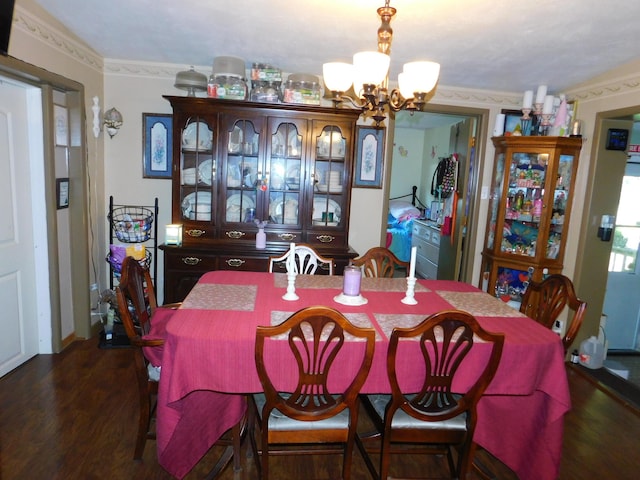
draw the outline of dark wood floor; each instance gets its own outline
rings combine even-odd
[[[137,417],[137,403],[133,372],[130,367],[131,349],[97,349],[97,339],[74,343],[63,354],[38,356],[0,380],[0,479],[148,479],[159,480],[172,478],[157,464],[154,441],[148,442],[142,463],[131,460]],[[638,475],[638,440],[640,436],[640,416],[638,412],[626,407],[601,390],[581,373],[569,367],[568,372],[574,408],[566,417],[564,448],[560,480],[591,479],[636,479]],[[297,461],[274,459],[273,479],[334,478],[339,476],[339,458],[321,456]],[[427,471],[436,475],[438,467],[421,459],[403,462],[401,475],[422,475]],[[186,478],[191,479],[203,478],[216,461],[220,451],[214,447]],[[223,479],[245,480],[257,477],[252,463],[243,455],[243,471],[235,475],[230,467],[222,475]],[[483,461],[492,468],[498,479],[516,479],[515,475],[485,452],[480,452]],[[368,479],[360,453],[355,452],[353,479]]]

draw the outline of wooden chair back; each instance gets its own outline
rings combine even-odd
[[[352,455],[359,410],[358,394],[367,377],[372,362],[375,343],[375,332],[373,328],[360,328],[353,325],[337,310],[324,306],[313,306],[299,310],[280,325],[269,327],[257,327],[255,361],[264,394],[253,395],[256,418],[252,424],[259,424],[261,431],[262,447],[260,455],[256,455],[256,465],[263,479],[268,478],[268,455],[279,454],[343,453],[343,478],[349,479]],[[265,357],[265,346],[267,342],[286,342],[291,351],[297,371],[295,385],[288,388],[273,383]],[[353,362],[347,387],[336,391],[329,389],[328,380],[332,370],[347,367],[335,362],[348,336],[364,340],[350,343],[360,350],[358,360]],[[315,448],[296,448],[297,444],[307,445],[313,443]],[[253,435],[249,435],[254,449],[258,453]],[[343,450],[335,450],[335,444],[343,445]],[[317,446],[325,447],[318,451]]]
[[[301,244],[296,244],[294,249],[295,257],[295,272],[301,274],[315,274],[319,267],[330,275],[334,275],[334,259],[322,256],[315,249],[309,245]],[[286,272],[286,262],[290,255],[290,250],[287,250],[282,256],[273,256],[269,258],[269,272],[279,271]]]
[[[528,316],[548,328],[553,328],[555,322],[566,306],[573,312],[568,319],[563,340],[565,354],[573,342],[582,324],[586,310],[587,303],[577,297],[572,281],[567,277],[561,274],[552,274],[541,282],[530,281],[524,294],[520,308],[520,312]]]
[[[408,275],[409,263],[398,259],[396,255],[388,249],[384,247],[373,247],[367,251],[364,255],[353,260],[352,265],[359,266],[363,269],[364,276],[369,277],[385,277],[390,278],[394,277],[395,271],[401,269],[405,277]]]
[[[392,402],[390,412],[400,409],[417,420],[428,422],[442,422],[468,411],[471,425],[475,426],[475,406],[496,373],[501,356],[504,342],[504,334],[486,332],[471,314],[458,310],[440,311],[427,318],[419,325],[409,328],[395,328],[391,334],[387,363],[387,369],[392,391]],[[396,363],[400,339],[418,338],[426,369],[422,387],[418,392],[406,392],[401,389],[396,373]],[[453,389],[453,383],[463,361],[479,338],[483,344],[491,344],[491,350],[485,366],[472,385],[463,391]]]
[[[381,446],[373,451],[379,455],[379,469],[377,473],[369,454],[370,449],[367,443],[376,438],[369,435],[356,440],[365,460],[367,467],[375,478],[388,478],[392,454],[409,453],[446,454],[452,478],[465,478],[470,468],[473,451],[473,436],[477,419],[476,407],[478,402],[497,371],[504,343],[504,334],[486,332],[469,313],[457,310],[449,310],[433,314],[414,327],[394,329],[391,336],[387,358],[387,371],[391,387],[391,395],[372,395],[362,396],[362,400],[382,438]],[[399,380],[396,370],[396,364],[403,361],[403,351],[410,348],[419,348],[425,363],[415,368],[415,374],[411,379],[417,387],[406,387],[406,379]],[[462,382],[456,380],[464,361],[473,350],[475,362],[483,362],[478,373]],[[451,451],[452,446],[459,450],[455,461]]]

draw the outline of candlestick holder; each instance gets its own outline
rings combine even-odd
[[[414,305],[418,303],[415,297],[415,291],[416,277],[407,277],[407,285],[406,296],[400,301],[405,304]]]
[[[290,270],[287,274],[287,290],[285,294],[282,298],[288,301],[294,301],[299,299],[299,296],[295,292],[295,285],[296,273]]]
[[[523,136],[529,136],[531,131],[531,123],[532,123],[531,119],[530,114],[532,110],[531,108],[522,108],[521,110],[523,114],[521,118],[521,128]]]
[[[535,103],[534,105],[531,128],[530,133],[531,136],[535,136],[540,135],[541,115],[542,115],[543,103]]]
[[[551,124],[550,120],[553,115],[552,113],[544,113],[540,116],[542,117],[541,130],[541,134],[546,137],[549,133],[550,126]]]

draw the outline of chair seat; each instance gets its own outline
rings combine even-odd
[[[419,430],[445,430],[443,429],[451,430],[464,431],[467,429],[466,422],[466,412],[450,419],[434,422],[425,422],[412,417],[399,408],[395,413],[390,426],[395,429],[409,428]],[[383,423],[386,405],[391,401],[392,395],[367,395],[366,398],[372,406],[374,412],[378,415],[380,423]],[[408,394],[406,398],[412,398]]]
[[[283,414],[279,410],[275,409],[271,413],[269,419],[269,430],[276,431],[298,431],[310,429],[317,430],[325,430],[348,429],[349,425],[349,410],[345,409],[337,415],[333,417],[316,421],[302,421],[293,419]],[[260,419],[262,421],[262,410],[266,402],[266,398],[264,394],[260,393],[253,396]]]

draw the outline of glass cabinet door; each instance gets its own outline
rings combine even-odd
[[[509,168],[509,182],[504,213],[505,217],[500,248],[501,252],[535,257],[539,234],[544,231],[541,227],[545,190],[545,181],[549,160],[549,153],[514,152],[511,157]]]
[[[302,177],[303,173],[303,132],[299,126],[293,123],[284,122],[277,125],[275,132],[270,137],[270,156],[267,160],[266,170],[268,174],[269,185],[268,204],[268,219],[271,224],[297,226],[301,224],[299,205],[301,207],[301,194],[303,187]]]
[[[248,120],[237,120],[227,133],[228,137],[225,168],[226,182],[226,198],[224,219],[226,223],[243,222],[253,223],[256,218],[257,197],[256,188],[260,179],[261,167],[259,163],[259,156],[260,136],[255,127],[254,123]]]
[[[347,141],[341,128],[334,125],[327,125],[322,128],[319,134],[315,138],[315,154],[314,177],[313,204],[311,213],[313,226],[332,227],[341,225],[343,208],[345,208],[346,189],[348,189],[345,167],[345,159],[347,152]]]
[[[496,226],[498,222],[498,212],[503,192],[504,178],[504,173],[505,157],[504,153],[499,153],[496,158],[495,169],[493,177],[493,181],[490,194],[488,214],[489,218],[488,230],[486,238],[486,248],[493,249],[496,233]]]
[[[570,200],[572,179],[571,177],[573,169],[574,155],[559,155],[559,160],[556,178],[552,179],[553,204],[549,227],[548,228],[549,234],[545,254],[545,258],[550,259],[557,259],[560,253],[561,245],[564,243],[562,238],[566,211]]]
[[[214,149],[215,145],[213,135],[214,128],[206,118],[196,116],[188,118],[181,132],[180,165],[180,185],[179,194],[182,219],[192,221],[212,222],[212,212],[215,212],[216,203],[215,187],[216,163],[214,155]]]

